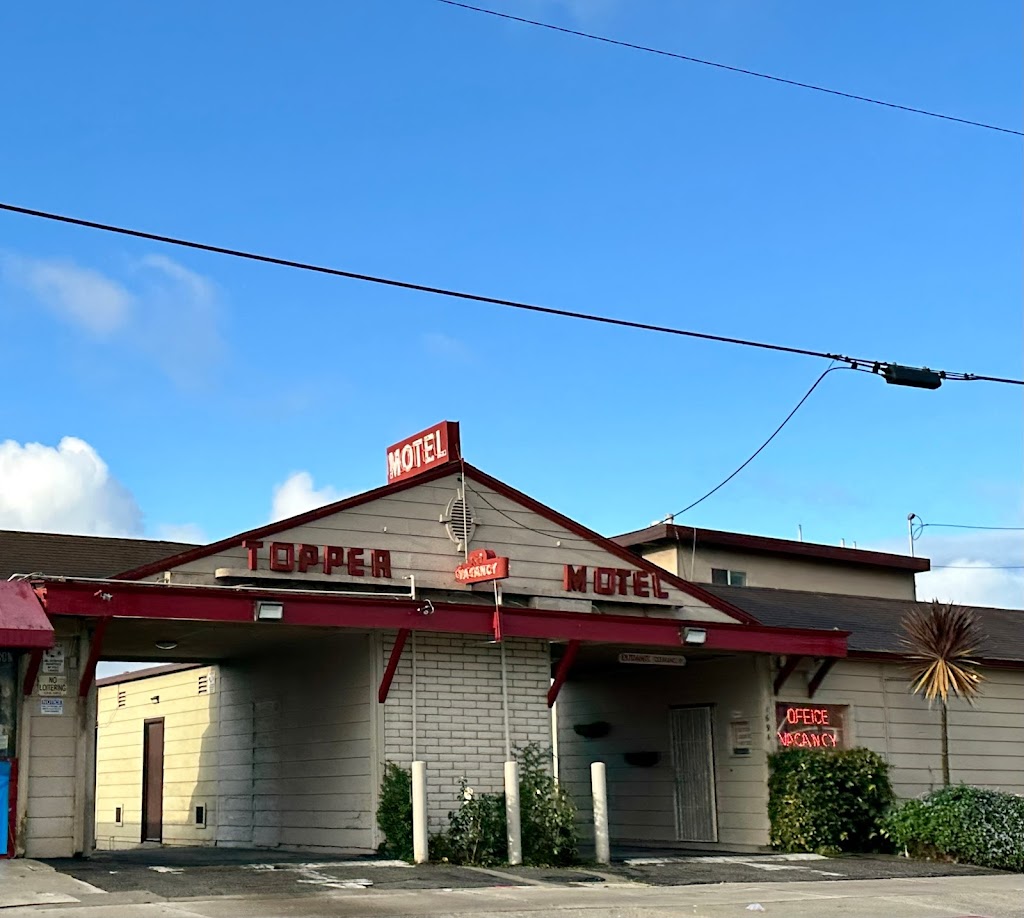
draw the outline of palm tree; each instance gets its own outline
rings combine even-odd
[[[929,605],[912,607],[903,618],[903,645],[908,648],[912,679],[910,691],[927,699],[930,705],[938,698],[941,704],[942,756],[943,785],[950,785],[948,722],[948,702],[950,692],[972,703],[980,693],[982,678],[974,658],[982,642],[981,630],[973,611],[934,599]]]

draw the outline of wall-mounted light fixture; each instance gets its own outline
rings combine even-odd
[[[258,621],[279,621],[283,620],[283,603],[274,601],[256,601],[255,606],[254,618]]]
[[[168,651],[173,650],[178,646],[178,642],[174,640],[157,640],[155,643],[155,647],[160,650]]]
[[[685,627],[682,631],[682,639],[684,644],[691,645],[702,645],[706,643],[707,637],[707,633],[706,629],[702,628]]]
[[[160,697],[159,695],[155,695],[150,698],[152,703],[157,704],[160,702]]]

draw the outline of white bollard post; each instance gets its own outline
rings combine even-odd
[[[593,813],[595,840],[595,860],[601,864],[610,864],[610,847],[606,784],[606,768],[604,762],[593,762],[591,766]]]
[[[507,761],[504,766],[504,777],[506,805],[508,860],[509,865],[517,865],[522,864],[519,782],[518,763],[514,761]]]
[[[419,864],[427,862],[429,858],[428,845],[426,773],[426,764],[422,761],[414,761],[411,768],[412,790],[413,853],[415,863]]]

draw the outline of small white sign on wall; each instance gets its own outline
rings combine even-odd
[[[620,663],[632,664],[651,665],[686,666],[686,657],[679,655],[648,653],[624,652],[619,654],[618,659]]]
[[[37,695],[45,697],[62,697],[68,695],[68,680],[66,674],[57,675],[49,674],[40,674],[37,680]]]
[[[40,698],[40,714],[45,715],[63,715],[64,711],[64,700],[61,698]]]
[[[64,647],[58,643],[51,648],[44,651],[43,656],[41,670],[43,674],[62,674],[65,670],[65,656]]]

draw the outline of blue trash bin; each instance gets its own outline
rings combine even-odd
[[[7,761],[0,761],[0,856],[6,856],[8,852],[8,843],[10,832],[9,819],[10,803],[9,799],[10,787],[11,763]]]

